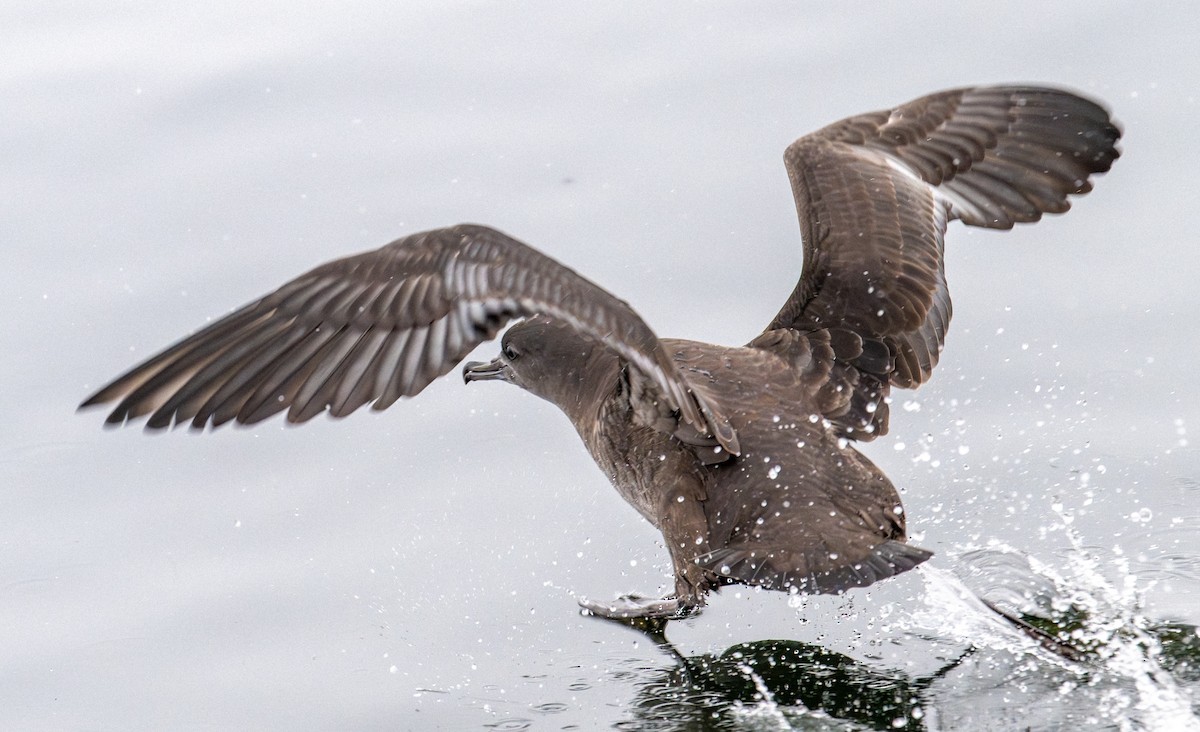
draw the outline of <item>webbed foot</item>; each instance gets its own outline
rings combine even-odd
[[[669,620],[690,617],[699,613],[701,606],[682,602],[677,598],[652,598],[634,594],[627,594],[610,601],[597,601],[582,597],[578,602],[586,613],[613,620]]]

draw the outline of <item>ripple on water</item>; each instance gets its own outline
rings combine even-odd
[[[558,702],[548,702],[540,704],[534,705],[531,708],[535,711],[544,714],[554,714],[564,712],[569,708],[569,704]]]
[[[485,727],[502,732],[517,732],[528,729],[532,726],[532,720],[520,718],[511,718],[484,725]]]

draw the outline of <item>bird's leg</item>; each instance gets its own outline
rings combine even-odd
[[[587,598],[580,598],[579,604],[585,613],[609,619],[626,621],[655,619],[666,620],[683,618],[692,613],[683,610],[678,598],[652,598],[637,594],[627,594],[610,601],[598,601]]]
[[[699,613],[705,602],[704,596],[712,586],[703,569],[694,561],[696,557],[708,551],[708,527],[703,505],[705,495],[702,484],[694,477],[680,479],[663,495],[657,515],[661,517],[660,527],[672,559],[675,581],[675,595],[667,598],[652,598],[637,594],[624,595],[612,601],[600,601],[581,599],[579,603],[587,613],[615,620],[650,618],[675,619],[688,617]]]

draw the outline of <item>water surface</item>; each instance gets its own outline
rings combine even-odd
[[[959,3],[566,6],[558,3],[314,4],[48,4],[0,9],[0,219],[4,225],[0,476],[0,729],[395,729],[788,728],[1194,728],[1199,682],[1190,627],[1200,623],[1200,460],[1193,367],[1200,357],[1195,315],[1200,259],[1194,224],[1199,10],[1185,2],[1153,5],[1017,2],[1000,9]],[[839,118],[954,85],[1044,80],[1106,99],[1126,129],[1123,158],[1070,213],[1005,235],[951,228],[947,257],[956,315],[942,364],[926,389],[896,394],[891,434],[864,449],[902,488],[915,540],[938,553],[931,570],[838,598],[789,599],[745,590],[723,592],[701,618],[669,627],[671,646],[575,613],[575,596],[661,590],[670,570],[658,536],[606,484],[559,413],[517,389],[446,381],[387,411],[288,429],[276,422],[200,436],[101,430],[101,414],[74,415],[74,406],[96,386],[190,330],[317,264],[421,229],[472,220],[496,226],[546,251],[629,300],[660,334],[739,344],[759,331],[792,288],[800,268],[798,233],[780,154],[792,138]],[[1082,671],[1028,647],[955,598],[954,572],[996,593],[1036,577],[1119,628],[1103,661]]]

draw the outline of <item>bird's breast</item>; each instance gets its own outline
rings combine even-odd
[[[700,470],[695,454],[669,435],[635,421],[628,401],[615,398],[605,402],[587,434],[581,430],[581,435],[592,457],[620,495],[652,524],[659,528],[661,522],[663,498],[669,490],[683,480],[694,480]]]

